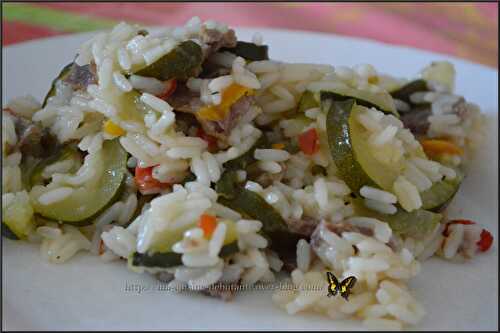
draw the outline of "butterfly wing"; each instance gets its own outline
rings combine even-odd
[[[343,298],[347,300],[352,288],[353,288],[357,280],[354,276],[350,276],[346,278],[340,283],[340,293]]]
[[[329,272],[327,272],[328,284],[329,282],[328,291],[328,296],[336,296],[339,290],[339,283],[337,279],[333,273]]]

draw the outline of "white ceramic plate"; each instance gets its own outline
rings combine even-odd
[[[250,291],[237,295],[235,301],[227,303],[200,295],[190,295],[154,290],[158,283],[148,275],[138,275],[127,270],[123,262],[105,263],[90,255],[79,254],[66,265],[54,265],[42,262],[37,247],[4,239],[2,284],[3,294],[3,328],[10,329],[66,330],[71,329],[120,329],[137,330],[160,329],[326,329],[330,330],[363,329],[358,322],[334,321],[314,315],[289,316],[272,304],[270,291]],[[422,273],[409,283],[418,300],[426,307],[427,315],[418,329],[480,330],[498,328],[498,113],[498,72],[483,66],[437,54],[363,40],[324,34],[260,29],[270,49],[271,58],[295,62],[329,63],[335,65],[354,65],[360,63],[371,63],[382,72],[410,77],[432,60],[450,59],[455,65],[457,72],[457,91],[471,101],[478,103],[490,119],[489,137],[451,207],[450,217],[472,218],[487,227],[494,234],[495,241],[491,250],[466,264],[455,264],[434,258],[424,264]],[[28,93],[42,100],[51,81],[63,66],[71,61],[78,45],[90,36],[86,34],[43,39],[4,48],[2,69],[3,103],[9,98]],[[255,30],[238,29],[238,37],[248,41]],[[147,289],[140,293],[125,291],[126,285],[138,284]]]

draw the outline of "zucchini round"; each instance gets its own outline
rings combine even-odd
[[[186,80],[190,77],[195,77],[200,72],[203,59],[203,53],[201,47],[196,43],[190,40],[181,43],[172,50],[153,63],[135,72],[135,74],[142,76],[155,78],[164,81],[172,79]]]
[[[435,183],[427,190],[421,193],[420,194],[422,201],[422,209],[430,210],[437,212],[442,211],[451,201],[459,189],[461,183],[463,179],[463,173],[455,169],[457,175],[454,179],[450,180],[443,180]]]
[[[373,107],[385,113],[391,113],[398,117],[400,117],[396,109],[392,96],[386,91],[375,92],[353,88],[341,82],[317,82],[309,85],[308,89],[314,93],[315,93],[315,98],[319,106],[321,100],[328,98],[332,99],[335,101],[342,101],[350,99],[354,99],[358,105],[361,105],[369,108]]]
[[[63,80],[69,75],[73,62],[71,62],[62,69],[56,78],[52,81],[50,90],[49,90],[44,99],[42,104],[42,108],[45,107],[49,98],[55,95],[56,91],[56,83],[61,80]]]
[[[397,177],[403,173],[405,167],[403,161],[397,163],[385,164],[377,160],[371,153],[371,148],[368,141],[369,135],[357,120],[357,115],[363,111],[363,107],[357,106],[353,99],[341,102],[322,103],[322,107],[327,108],[327,133],[329,146],[333,160],[341,177],[352,190],[357,193],[364,186],[378,187],[390,192]],[[431,188],[421,193],[422,209],[426,210],[439,211],[450,201],[458,190],[463,176],[460,171],[456,170],[457,176],[454,180],[443,180],[433,184]]]
[[[352,191],[357,192],[365,185],[369,186],[380,187],[384,189],[391,189],[394,182],[400,173],[402,166],[393,165],[392,168],[382,164],[371,155],[366,138],[365,132],[361,125],[357,122],[355,116],[362,111],[362,107],[357,105],[353,99],[343,101],[330,103],[322,102],[322,108],[328,108],[327,113],[327,133],[329,146],[333,160],[341,177],[351,189]]]
[[[2,198],[2,235],[12,239],[25,239],[34,230],[35,226],[34,214],[33,209],[30,203],[30,199],[26,191],[4,194],[5,198]]]
[[[10,239],[15,240],[19,240],[19,239],[13,231],[4,223],[1,224],[1,228],[2,236],[3,236]]]
[[[133,268],[143,267],[152,268],[167,268],[182,265],[182,254],[177,253],[173,252],[164,252],[142,253],[134,252],[129,258],[128,264]],[[220,251],[219,256],[223,258],[235,253],[238,252],[238,248],[237,241],[232,242],[223,246]]]
[[[61,149],[55,154],[45,159],[37,161],[39,163],[35,163],[32,169],[28,169],[26,175],[26,182],[27,188],[31,189],[34,185],[44,185],[44,179],[42,175],[43,172],[46,167],[57,162],[61,162],[67,160],[73,160],[73,165],[69,171],[70,174],[77,171],[81,165],[81,161],[82,159],[81,155],[75,146],[66,146]]]
[[[256,149],[261,148],[265,148],[269,147],[269,143],[265,135],[261,135],[259,139],[256,142],[248,151],[237,158],[224,163],[224,167],[228,170],[236,170],[241,169],[245,170],[249,165],[257,161],[254,157],[254,153]]]
[[[356,216],[362,216],[375,218],[381,221],[388,223],[394,233],[403,236],[408,236],[416,238],[423,238],[431,232],[442,219],[442,215],[440,214],[423,209],[418,209],[411,212],[408,212],[399,207],[396,213],[391,215],[383,214],[370,209],[365,206],[361,198],[351,199],[354,210]]]
[[[314,108],[319,106],[319,102],[316,100],[315,95],[313,92],[306,90],[301,96],[298,106],[298,111],[302,113],[308,110],[309,109]]]
[[[82,186],[75,189],[73,193],[63,200],[47,205],[43,205],[37,200],[41,195],[51,190],[43,186],[34,186],[30,193],[31,199],[35,212],[46,218],[62,222],[77,225],[84,225],[91,224],[96,216],[117,200],[121,194],[122,185],[125,179],[127,157],[127,153],[121,146],[117,139],[109,141],[105,141],[101,150],[97,153],[98,167],[98,171],[94,178],[87,182]]]
[[[224,174],[216,185],[216,190],[219,195],[218,202],[240,213],[245,217],[262,222],[262,226],[261,233],[270,240],[270,248],[279,252],[285,252],[294,251],[297,241],[305,236],[290,231],[286,222],[278,212],[259,195],[242,187],[236,182],[236,171],[229,171]]]
[[[134,252],[129,258],[129,265],[133,267],[147,267],[152,268],[154,267],[165,268],[182,265],[181,254],[172,251],[172,246],[177,242],[181,240],[185,231],[193,227],[193,225],[189,225],[174,231],[168,229],[156,235],[153,241],[153,244],[147,253],[142,253]],[[226,225],[226,232],[224,242],[219,255],[223,257],[238,252],[236,224],[230,220],[222,220],[220,221]]]
[[[245,189],[237,183],[236,171],[229,171],[225,172],[215,187],[216,191],[219,195],[218,202],[246,216],[262,222],[262,230],[266,235],[276,231],[288,231],[287,225],[279,213],[260,196],[256,193]]]
[[[219,51],[226,51],[230,52],[247,60],[254,61],[269,60],[268,51],[268,45],[259,45],[252,43],[248,42],[238,41],[234,48],[224,48]]]
[[[428,91],[429,89],[427,85],[426,81],[422,80],[423,79],[420,79],[409,82],[398,89],[390,93],[393,98],[398,99],[411,104],[410,97],[413,93],[423,91]]]
[[[155,235],[149,252],[156,253],[164,253],[172,251],[172,246],[179,241],[182,240],[184,232],[189,229],[193,228],[193,225],[188,225],[184,227],[174,230],[168,229]],[[227,245],[237,240],[237,235],[236,226],[234,222],[230,220],[222,220],[220,221],[226,225],[226,233],[224,241],[224,245]]]

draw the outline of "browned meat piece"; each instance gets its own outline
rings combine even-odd
[[[250,165],[247,169],[247,174],[249,179],[253,179],[263,187],[267,187],[271,185],[275,182],[279,182],[283,179],[287,166],[285,163],[281,162],[280,165],[283,171],[279,173],[275,174],[266,173],[262,173],[262,171],[256,164]]]
[[[373,236],[373,230],[369,228],[356,226],[341,222],[342,223],[326,223],[326,228],[330,231],[335,233],[340,236],[345,232],[357,232],[367,236]]]
[[[222,145],[224,145],[221,147],[225,148],[229,146],[227,142],[228,135],[225,135],[223,131],[218,124],[218,122],[206,120],[201,119],[197,118],[198,122],[201,126],[203,130],[206,134],[211,136],[217,138]]]
[[[203,104],[200,99],[199,93],[191,91],[187,88],[185,84],[178,83],[175,91],[172,95],[168,97],[166,101],[177,111],[195,114],[202,106]]]
[[[204,52],[204,57],[205,59],[210,55],[216,52],[221,48],[225,47],[230,48],[235,47],[237,43],[237,39],[234,30],[230,29],[227,32],[223,33],[218,30],[214,29],[208,29],[203,25],[201,32],[201,36],[202,42],[207,44],[209,47]]]
[[[329,253],[335,252],[336,250],[334,246],[327,242],[323,236],[323,233],[328,232],[332,232],[339,236],[340,236],[345,232],[357,232],[367,236],[372,236],[374,232],[370,229],[351,225],[343,222],[339,223],[331,223],[323,221],[318,224],[311,236],[310,244],[316,255],[325,261],[329,261]],[[358,250],[353,246],[354,251]]]
[[[248,112],[255,101],[253,96],[242,96],[237,102],[233,104],[226,118],[220,121],[213,121],[198,119],[198,121],[205,132],[209,135],[216,137],[224,143],[234,127],[241,121],[246,121],[247,117],[253,116]],[[176,91],[171,96],[167,98],[167,102],[173,107],[175,111],[190,113],[196,115],[196,113],[203,105],[200,99],[199,94],[190,90],[183,84],[178,84]]]
[[[219,50],[226,47],[231,48],[237,46],[237,39],[234,30],[228,30],[225,34],[219,31],[214,29],[207,29],[203,26],[201,36],[202,41],[206,43],[209,46],[203,50],[203,54],[204,60],[202,74],[201,72],[200,77],[205,78],[214,78],[216,77],[230,74],[231,69],[222,67],[214,63],[210,60],[210,56],[214,54]]]
[[[208,288],[201,291],[203,294],[209,296],[219,298],[224,301],[231,301],[234,297],[236,293],[239,283],[220,283],[220,282],[213,285]]]
[[[254,96],[243,96],[235,103],[231,107],[231,109],[227,117],[221,121],[218,121],[217,123],[224,133],[228,136],[231,131],[239,122],[239,120],[243,118],[247,114],[251,107],[255,102]]]
[[[301,239],[309,240],[311,236],[316,229],[320,221],[312,217],[304,216],[300,219],[291,219],[285,220],[290,233],[275,236],[280,242],[270,244],[274,251],[276,251],[283,263],[282,269],[285,271],[290,272],[297,268],[296,256],[296,245],[300,238]]]
[[[89,65],[80,66],[75,63],[74,62],[67,77],[62,81],[72,86],[72,90],[77,90],[86,89],[88,85],[97,83],[96,67],[95,63],[87,64]]]
[[[250,115],[249,111],[251,107],[254,103],[254,98],[251,96],[242,96],[237,102],[232,105],[230,110],[226,118],[220,121],[213,121],[198,119],[199,122],[203,129],[207,134],[215,137],[220,140],[223,144],[227,143],[227,139],[234,128],[241,122],[245,122],[245,118]]]
[[[392,250],[396,252],[400,251],[403,245],[401,239],[395,237],[395,235],[392,235],[387,244]]]
[[[3,112],[7,112],[13,116],[16,134],[18,138],[18,141],[16,145],[7,149],[11,152],[19,149],[23,155],[27,155],[35,157],[44,157],[48,156],[53,152],[57,145],[57,139],[50,133],[48,129],[23,117],[17,115],[9,109],[4,109]]]
[[[400,119],[403,123],[405,127],[409,129],[413,134],[418,136],[422,135],[426,135],[430,125],[428,118],[433,114],[431,108],[430,104],[423,104],[418,106],[417,106],[408,112],[402,113]],[[466,119],[469,113],[469,109],[468,104],[463,97],[459,97],[461,98],[453,105],[451,110],[451,114],[455,114],[462,119]]]
[[[281,257],[279,258],[283,261],[283,265],[282,270],[286,271],[286,272],[290,273],[297,268],[296,255],[295,253],[291,252],[290,255]]]
[[[428,119],[432,114],[432,110],[431,112],[430,106],[419,106],[409,112],[402,113],[400,119],[403,123],[405,127],[409,129],[414,135],[425,135],[430,125]]]
[[[317,226],[321,222],[313,217],[304,216],[300,219],[290,219],[286,220],[287,225],[290,231],[298,234],[307,238],[311,237],[312,234]]]
[[[469,114],[469,108],[468,110],[467,104],[464,98],[462,96],[452,107],[452,113],[454,113],[460,118],[463,120],[463,119],[467,118],[468,112]]]

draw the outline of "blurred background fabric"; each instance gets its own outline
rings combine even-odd
[[[177,25],[185,23],[191,16],[198,16],[203,20],[212,19],[226,23],[231,26],[282,28],[288,29],[317,31],[372,39],[387,43],[407,46],[434,51],[467,59],[474,62],[498,68],[498,3],[312,3],[129,3],[69,3],[3,3],[3,20],[2,45],[9,45],[25,41],[52,36],[108,28],[123,20],[146,25]]]

